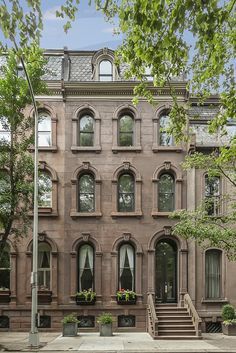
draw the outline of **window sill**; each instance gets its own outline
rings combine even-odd
[[[222,298],[212,299],[208,299],[202,298],[201,303],[204,304],[218,304],[227,303],[229,302],[227,298]]]
[[[45,151],[52,152],[57,152],[58,149],[57,146],[53,145],[51,146],[39,146],[38,149],[39,152],[47,152]],[[30,151],[34,151],[35,149],[34,147],[30,147],[29,149]]]
[[[0,304],[9,304],[9,303],[11,299],[11,294],[10,290],[0,290]]]
[[[154,153],[161,152],[180,152],[178,153],[182,152],[182,148],[179,146],[154,146],[153,145],[152,150]]]
[[[73,146],[72,145],[71,150],[73,153],[86,152],[93,152],[100,153],[102,149],[101,148],[100,146]]]
[[[38,216],[45,217],[54,217],[58,216],[58,212],[57,211],[53,211],[53,209],[49,207],[39,207],[38,210]],[[30,212],[29,216],[33,217],[33,212]]]
[[[102,217],[102,213],[100,212],[82,212],[72,211],[71,210],[70,215],[73,219],[74,218],[80,217],[79,218],[83,217],[87,218],[85,217]]]
[[[140,146],[114,146],[112,147],[112,151],[113,153],[124,152],[136,152],[140,153],[142,151],[142,147]]]
[[[111,215],[112,218],[121,217],[135,217],[140,218],[142,216],[142,212],[140,211],[136,211],[138,212],[112,212]]]
[[[163,212],[154,211],[152,212],[152,216],[153,218],[164,217],[168,217],[170,216],[172,212]]]

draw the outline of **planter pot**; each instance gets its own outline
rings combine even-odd
[[[63,336],[70,337],[78,336],[77,335],[78,327],[78,323],[67,323],[63,324]]]
[[[50,304],[52,300],[52,292],[47,290],[39,290],[38,293],[38,302],[39,306],[41,304]]]
[[[134,298],[127,300],[126,301],[125,297],[119,298],[118,297],[116,298],[117,302],[117,304],[122,305],[132,305],[136,304],[136,299],[137,301],[136,295],[135,298]]]
[[[96,301],[96,297],[91,300],[90,301],[88,297],[88,300],[85,300],[85,297],[81,297],[77,296],[76,299],[76,304],[79,305],[94,305]]]
[[[223,334],[230,336],[236,336],[236,324],[228,325],[224,325],[222,322],[222,330]]]
[[[0,293],[0,303],[3,304],[8,304],[10,302],[10,298],[11,292],[8,290],[1,290]]]
[[[100,336],[107,337],[113,336],[112,335],[112,323],[108,324],[100,324]]]

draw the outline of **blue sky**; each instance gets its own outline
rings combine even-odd
[[[66,35],[63,29],[64,19],[56,18],[55,12],[60,6],[63,1],[61,0],[42,0],[43,17],[44,25],[44,29],[42,34],[41,45],[44,48],[62,48],[66,46],[70,49],[90,50],[97,49],[104,47],[108,47],[115,50],[121,42],[122,37],[113,34],[113,30],[117,23],[112,24],[105,21],[103,15],[96,11],[94,4],[88,6],[88,0],[81,0],[81,4],[79,6],[79,12],[77,16],[76,21],[72,23],[72,27]]]

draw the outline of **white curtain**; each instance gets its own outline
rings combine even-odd
[[[132,291],[134,288],[134,251],[132,247],[133,246],[127,245],[127,252],[129,264],[129,266],[132,276]]]
[[[80,282],[79,284],[79,288],[82,288],[81,283],[81,277],[82,277],[85,266],[87,251],[87,245],[84,245],[80,248],[79,253],[79,267],[80,271],[79,282]]]
[[[90,270],[91,268],[91,272],[93,275],[93,250],[91,246],[88,246],[87,248],[87,252],[89,264]]]
[[[207,298],[219,298],[220,296],[220,292],[221,264],[221,254],[219,251],[211,250],[206,252],[206,277],[207,284],[206,282],[207,288]]]
[[[122,276],[124,268],[125,263],[125,259],[127,250],[127,245],[123,245],[122,247],[121,245],[120,252],[120,277]]]

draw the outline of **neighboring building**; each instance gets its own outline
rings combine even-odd
[[[190,111],[192,129],[195,134],[192,145],[175,145],[174,140],[165,130],[172,101],[169,88],[152,88],[156,104],[152,105],[141,99],[136,108],[132,103],[134,81],[126,81],[123,76],[125,67],[118,68],[113,64],[114,54],[109,48],[97,51],[87,51],[50,50],[46,54],[48,61],[48,72],[45,76],[51,95],[40,97],[39,150],[40,168],[42,172],[38,186],[49,185],[49,189],[39,200],[39,309],[42,327],[61,331],[61,317],[70,312],[75,312],[82,318],[81,325],[92,330],[97,330],[96,317],[102,312],[107,311],[112,313],[116,319],[114,325],[116,330],[143,331],[150,328],[147,319],[147,301],[148,293],[154,294],[157,302],[184,305],[184,294],[188,293],[199,315],[203,319],[202,330],[217,330],[222,304],[229,302],[236,305],[236,264],[228,261],[221,249],[201,249],[193,242],[172,235],[171,230],[174,221],[168,218],[171,211],[186,208],[192,211],[202,199],[213,195],[218,199],[222,191],[229,187],[226,180],[209,180],[204,171],[192,170],[186,173],[181,168],[181,164],[190,148],[206,150],[225,142],[207,135],[205,128],[208,120],[216,113],[218,104],[217,98],[210,98],[203,107],[197,107],[197,102],[192,99],[193,106]],[[0,267],[0,286],[10,289],[10,293],[0,289],[0,328],[8,327],[12,330],[28,330],[30,326],[31,294],[30,280],[32,255],[32,239],[24,237],[16,249],[9,243],[4,262]],[[76,305],[75,298],[76,291],[91,288],[96,292],[96,304],[87,306]],[[137,293],[136,305],[119,305],[116,301],[116,293],[119,288],[130,289]],[[171,86],[175,88],[179,103],[184,105],[188,99],[185,79],[172,80]],[[209,212],[220,212],[215,202]],[[0,125],[0,136],[7,133]]]

